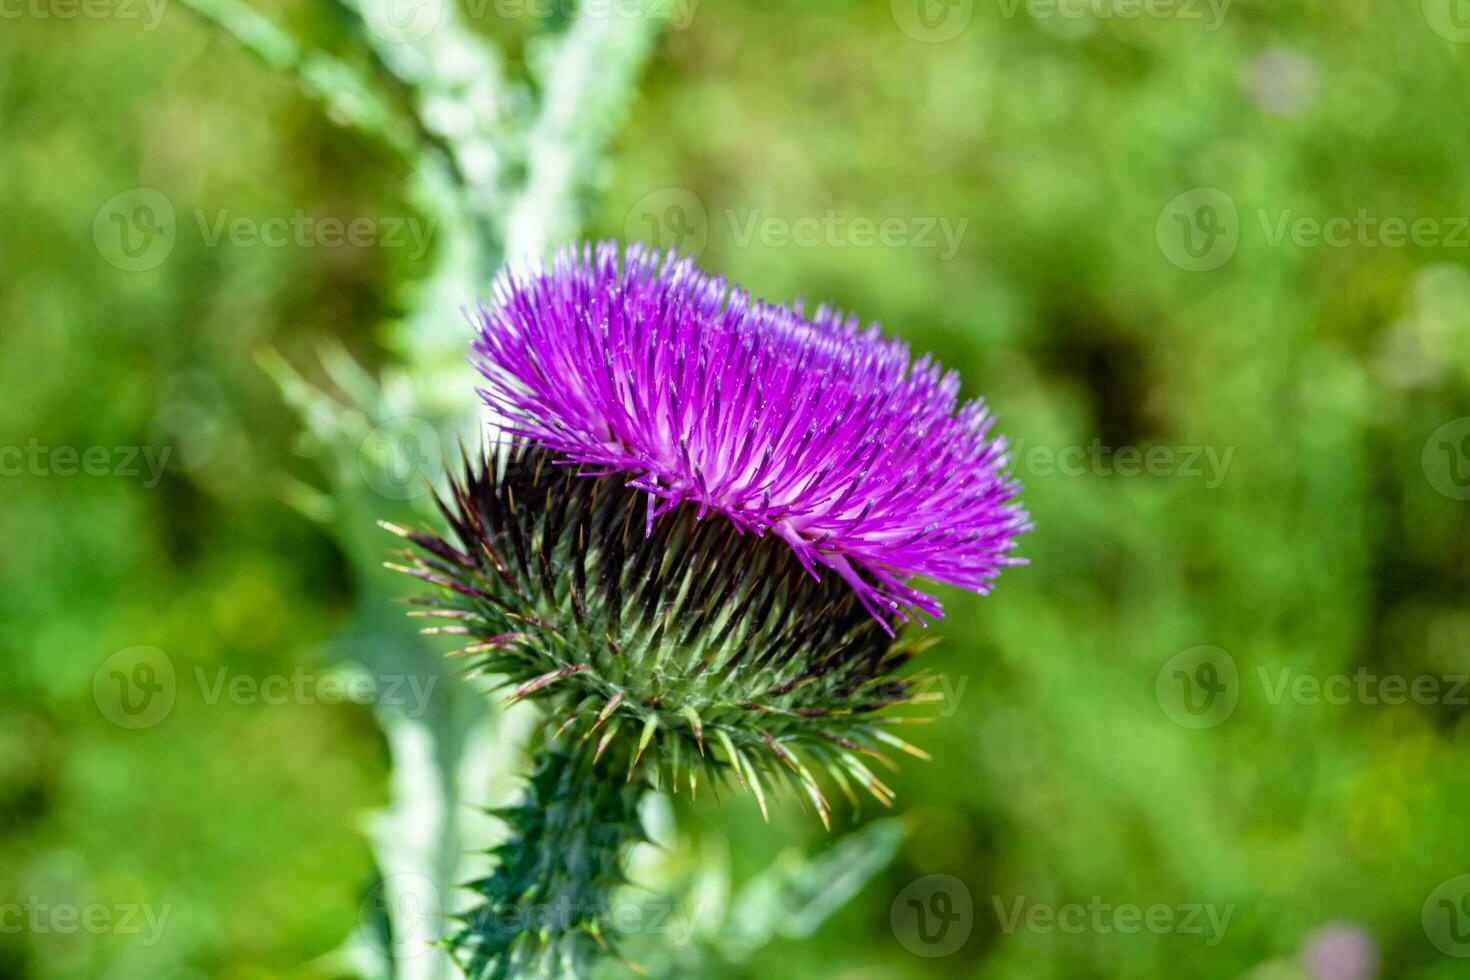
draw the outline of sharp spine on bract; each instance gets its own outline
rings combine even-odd
[[[597,467],[560,464],[549,451],[524,445],[511,447],[500,462],[473,459],[440,503],[453,536],[444,541],[394,525],[385,529],[421,549],[419,558],[389,565],[439,589],[437,604],[414,613],[451,624],[428,627],[434,633],[471,634],[473,640],[451,655],[470,657],[473,674],[493,674],[504,683],[506,702],[534,700],[546,707],[545,745],[594,766],[616,769],[616,783],[635,795],[656,776],[697,796],[703,780],[718,797],[721,784],[738,785],[753,795],[764,820],[783,797],[767,793],[789,785],[829,828],[832,809],[818,782],[823,772],[854,802],[854,781],[888,807],[893,793],[859,758],[887,745],[922,757],[922,751],[876,728],[873,710],[910,699],[907,682],[898,675],[922,643],[893,638],[838,575],[813,579],[780,536],[747,533],[710,515],[698,522],[695,502],[666,507],[642,533],[646,494],[619,475],[593,475]],[[482,955],[498,956],[483,933],[492,908],[469,913],[464,950],[483,940]],[[544,939],[554,945],[570,941],[559,932]],[[544,937],[521,937],[539,946]]]

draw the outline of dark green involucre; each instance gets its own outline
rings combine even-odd
[[[417,546],[397,568],[438,586],[416,614],[445,620],[427,631],[463,635],[472,672],[503,677],[509,700],[537,700],[548,713],[546,741],[525,805],[507,813],[514,833],[495,874],[474,886],[485,902],[454,941],[475,977],[504,976],[519,947],[493,920],[550,894],[573,896],[582,912],[536,938],[550,975],[611,940],[595,912],[618,864],[599,849],[557,872],[550,850],[571,825],[597,828],[610,853],[640,835],[632,802],[646,783],[677,791],[730,781],[753,792],[765,814],[768,794],[786,780],[827,824],[830,808],[815,773],[823,772],[856,804],[855,782],[888,806],[893,795],[868,766],[886,747],[923,755],[885,728],[902,720],[876,714],[882,708],[917,699],[918,678],[897,673],[927,642],[889,634],[835,574],[816,580],[779,538],[740,533],[729,519],[684,504],[649,521],[649,497],[619,474],[595,475],[537,448],[515,447],[473,461],[440,508],[451,529],[445,538],[385,524]]]

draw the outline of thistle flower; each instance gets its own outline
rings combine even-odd
[[[549,270],[498,282],[495,307],[484,311],[473,355],[489,383],[483,393],[511,438],[471,459],[440,505],[447,536],[384,525],[413,544],[396,568],[437,586],[438,595],[416,601],[432,632],[461,635],[471,671],[501,677],[510,701],[534,701],[546,708],[545,738],[524,804],[501,812],[511,829],[493,874],[471,885],[482,900],[450,941],[472,977],[581,974],[610,941],[606,898],[619,881],[621,848],[643,837],[635,805],[646,783],[692,793],[729,779],[753,793],[765,815],[769,796],[783,780],[828,824],[831,810],[817,772],[857,804],[857,787],[889,806],[893,794],[868,765],[889,749],[924,755],[889,729],[909,719],[880,711],[924,698],[925,677],[903,669],[927,642],[894,631],[894,622],[941,608],[907,581],[917,573],[982,591],[1010,558],[1012,539],[1028,525],[1003,468],[1006,451],[979,402],[956,407],[957,381],[926,358],[911,364],[905,347],[824,308],[807,321],[797,309],[757,304],[683,260],[605,245],[564,253]],[[515,927],[528,903],[554,904],[563,914],[534,930]]]
[[[491,309],[482,308],[473,357],[488,383],[482,396],[506,421],[505,430],[561,454],[567,460],[628,474],[629,484],[648,493],[647,521],[690,501],[701,518],[716,510],[742,531],[772,534],[786,542],[809,573],[825,565],[845,580],[874,615],[907,618],[907,608],[942,616],[940,602],[905,581],[915,574],[983,593],[1003,567],[1018,562],[1007,553],[1028,522],[1014,498],[1020,487],[1005,474],[1006,442],[989,436],[991,418],[979,400],[956,407],[959,379],[926,356],[912,362],[907,346],[824,305],[808,320],[797,307],[750,302],[749,295],[670,253],[663,260],[635,244],[621,258],[613,242],[563,251],[550,269],[500,279]]]

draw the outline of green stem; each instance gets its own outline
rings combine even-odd
[[[449,939],[458,959],[472,980],[524,977],[586,977],[597,960],[611,952],[611,902],[614,889],[626,881],[622,863],[631,844],[645,840],[637,806],[648,784],[640,770],[630,780],[628,757],[619,739],[600,760],[595,757],[595,742],[564,740],[542,744],[533,754],[534,771],[521,804],[498,813],[510,827],[509,839],[493,851],[499,862],[490,876],[470,885],[484,901],[466,915],[466,925]]]

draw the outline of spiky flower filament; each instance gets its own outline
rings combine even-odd
[[[473,358],[487,380],[483,395],[508,432],[598,468],[618,471],[649,495],[648,520],[687,501],[753,534],[770,534],[784,542],[813,576],[829,569],[880,619],[906,619],[912,610],[940,616],[940,603],[909,583],[914,574],[981,592],[1009,564],[1014,538],[1030,526],[1007,467],[1006,442],[990,434],[991,417],[980,401],[958,404],[959,380],[927,356],[912,360],[906,345],[825,306],[807,318],[799,306],[768,305],[699,270],[687,259],[606,243],[563,250],[550,266],[500,278],[491,307],[480,309]]]
[[[694,790],[729,773],[766,807],[766,793],[779,781],[791,782],[827,821],[829,807],[814,771],[825,771],[849,796],[854,782],[887,804],[892,794],[867,764],[889,747],[917,752],[883,727],[894,721],[875,712],[913,698],[913,683],[898,673],[925,641],[890,635],[840,580],[811,578],[781,541],[745,534],[723,518],[700,519],[694,504],[674,508],[646,524],[647,497],[619,475],[595,475],[540,448],[519,446],[469,465],[441,509],[452,533],[446,539],[395,527],[419,548],[400,568],[440,588],[421,613],[453,621],[429,630],[466,636],[462,652],[473,671],[502,677],[510,700],[533,699],[545,705],[553,728],[592,744],[597,755],[619,739],[629,744],[628,767],[645,760],[653,780]]]

